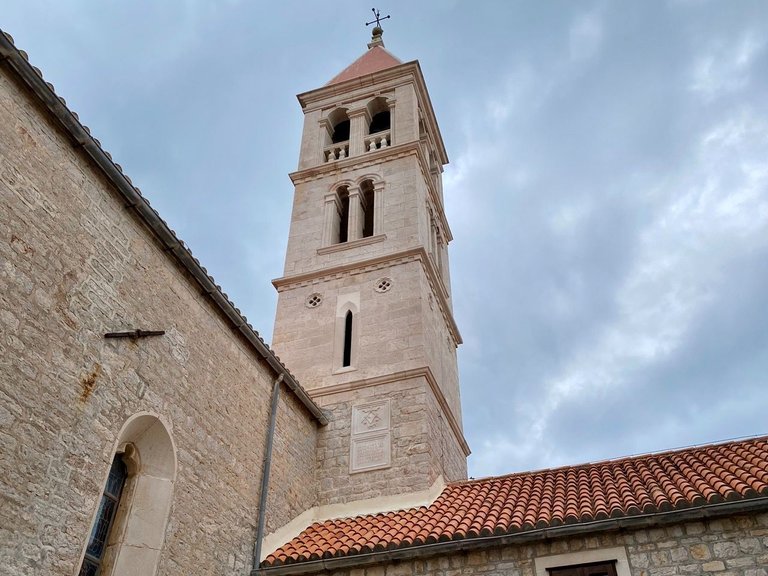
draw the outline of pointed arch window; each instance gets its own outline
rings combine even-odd
[[[119,576],[136,573],[136,566],[141,566],[141,575],[152,576],[156,573],[163,546],[170,511],[176,472],[176,450],[168,428],[160,418],[150,413],[138,413],[128,419],[117,437],[113,459],[101,497],[95,508],[90,530],[84,536],[79,576]]]
[[[347,367],[351,366],[352,350],[353,322],[353,314],[351,310],[345,314],[344,329],[343,354],[342,363],[342,367]]]
[[[79,576],[96,576],[100,573],[107,545],[110,532],[113,526],[116,514],[127,476],[127,467],[123,461],[122,454],[117,454],[112,463],[104,491],[100,502],[96,520],[91,532]]]

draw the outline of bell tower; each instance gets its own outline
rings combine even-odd
[[[272,346],[317,403],[329,412],[331,423],[321,432],[318,466],[321,505],[427,490],[437,482],[465,479],[469,449],[463,436],[456,352],[461,339],[452,311],[447,247],[452,238],[443,208],[442,175],[447,156],[418,61],[403,63],[384,48],[381,28],[377,26],[366,52],[324,86],[297,96],[305,117],[298,170],[290,175],[295,191],[284,275],[273,282],[279,294]]]

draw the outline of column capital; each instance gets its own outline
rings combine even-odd
[[[370,122],[370,115],[366,107],[362,107],[355,109],[351,109],[347,111],[347,116],[351,119],[356,117],[363,116]]]

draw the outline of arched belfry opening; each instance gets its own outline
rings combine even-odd
[[[361,203],[364,211],[363,219],[362,238],[373,236],[374,232],[374,183],[370,180],[364,180],[360,185]]]
[[[331,113],[328,117],[329,124],[331,129],[330,135],[332,144],[340,143],[348,141],[350,137],[350,121],[345,108],[338,108]]]
[[[390,130],[391,126],[391,115],[388,103],[384,97],[376,97],[367,106],[369,114],[371,119],[368,132],[370,134],[375,134],[381,132]]]
[[[349,212],[350,203],[349,190],[347,186],[341,186],[336,190],[338,201],[338,221],[339,223],[337,241],[339,243],[345,243],[348,239],[348,234]]]

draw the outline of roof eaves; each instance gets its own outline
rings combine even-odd
[[[400,561],[486,548],[528,543],[542,540],[626,529],[635,529],[756,512],[768,511],[768,496],[749,499],[712,504],[678,510],[596,521],[535,529],[515,533],[453,540],[376,552],[292,563],[275,566],[264,566],[251,572],[251,576],[283,576],[335,571],[346,568],[357,567]]]
[[[54,116],[74,140],[106,175],[128,204],[147,225],[161,243],[195,279],[206,293],[252,346],[277,374],[282,374],[287,385],[321,425],[326,425],[328,420],[324,413],[314,402],[295,378],[254,329],[185,245],[123,172],[119,164],[113,161],[111,155],[101,147],[100,143],[80,121],[77,115],[68,108],[64,99],[56,95],[53,85],[45,81],[40,70],[29,63],[26,53],[16,48],[10,35],[0,29],[0,58],[31,90]]]

